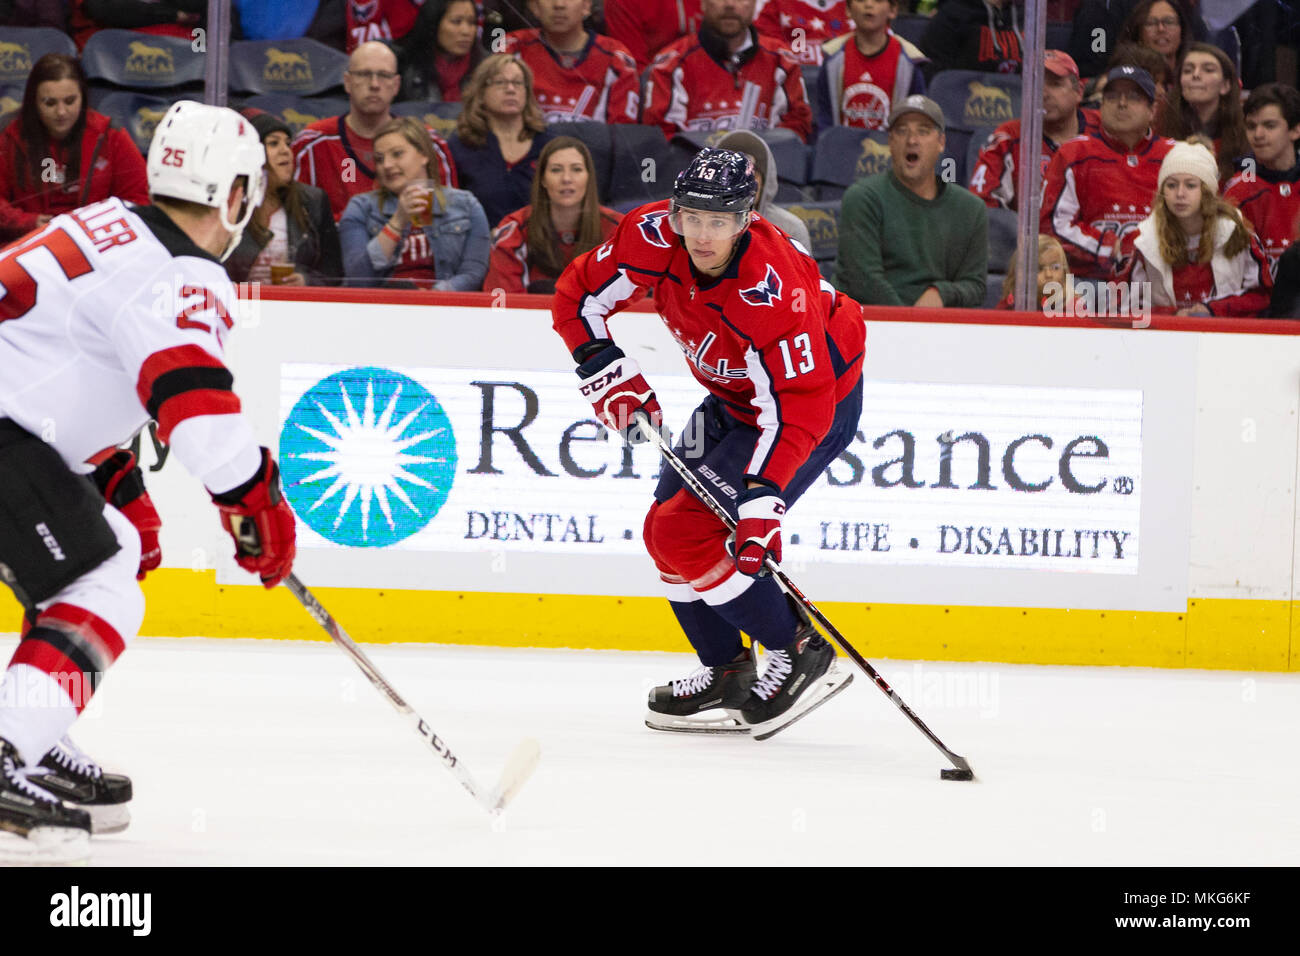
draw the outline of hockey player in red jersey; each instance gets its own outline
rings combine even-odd
[[[263,196],[265,154],[254,127],[232,110],[183,101],[172,106],[158,125],[146,162],[152,206],[132,207],[114,198],[64,214],[0,252],[0,573],[28,612],[25,631],[0,684],[0,857],[53,862],[85,859],[88,834],[126,826],[130,779],[104,773],[65,737],[109,667],[138,632],[145,600],[136,579],[158,565],[158,518],[131,456],[117,449],[153,419],[178,460],[206,486],[236,547],[236,561],[272,588],[290,572],[295,550],[294,516],[281,495],[276,462],[254,439],[221,356],[237,310],[234,291],[222,265]]]
[[[685,354],[690,372],[708,392],[683,434],[677,451],[738,521],[732,557],[726,527],[666,468],[644,524],[644,542],[659,571],[673,611],[703,664],[694,674],[651,691],[647,724],[657,729],[774,732],[821,702],[846,681],[829,671],[835,654],[763,570],[767,556],[781,560],[781,517],[853,437],[860,416],[865,328],[858,304],[822,281],[815,262],[778,229],[752,212],[756,191],[752,160],[742,153],[705,148],[675,182],[673,197],[628,212],[612,240],[574,260],[558,281],[553,307],[554,325],[577,361],[582,390],[603,423],[633,441],[643,439],[633,415],[642,410],[658,427],[662,410],[637,365],[611,340],[607,320],[650,289],[659,314]],[[767,666],[760,678],[741,631],[768,648]]]

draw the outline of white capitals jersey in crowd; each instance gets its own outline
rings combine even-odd
[[[225,339],[234,326],[236,295],[223,268],[156,207],[131,207],[116,198],[56,216],[47,226],[0,250],[0,413],[53,446],[72,470],[83,474],[154,419],[180,461],[212,491],[223,492],[245,481],[260,464],[260,452],[232,389],[232,378],[222,361]]]

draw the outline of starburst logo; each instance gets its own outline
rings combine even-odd
[[[457,460],[452,424],[434,396],[413,379],[389,369],[368,367],[341,371],[319,381],[299,399],[287,419],[280,435],[280,462],[285,493],[298,516],[312,529],[334,543],[356,547],[387,547],[425,528],[445,503],[454,478]]]

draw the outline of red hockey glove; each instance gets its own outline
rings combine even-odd
[[[295,555],[295,521],[293,512],[281,493],[278,468],[268,449],[262,447],[262,464],[252,478],[236,488],[212,497],[221,514],[222,525],[236,542],[235,560],[243,569],[260,576],[265,587],[272,588],[278,584],[290,573]]]
[[[760,485],[745,490],[738,498],[738,521],[735,534],[735,564],[740,572],[750,576],[765,574],[766,557],[770,555],[778,564],[782,555],[781,532],[781,518],[785,511],[785,504],[770,487]]]
[[[653,427],[658,430],[662,423],[662,410],[652,390],[642,375],[637,363],[611,342],[604,340],[607,344],[580,364],[577,369],[582,394],[591,402],[600,421],[608,427],[620,433],[627,443],[639,443],[648,440],[648,436],[642,434],[634,413],[639,410],[648,416]]]
[[[161,556],[158,533],[163,524],[145,487],[142,473],[137,464],[135,456],[129,450],[119,449],[96,468],[91,476],[107,502],[117,508],[135,526],[141,541],[141,557],[137,573],[137,580],[144,580],[147,573],[160,566]]]

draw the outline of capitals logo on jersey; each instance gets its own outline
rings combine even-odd
[[[780,301],[782,284],[779,276],[771,264],[768,264],[766,276],[755,287],[740,290],[740,294],[744,301],[752,305],[772,306],[774,302]]]
[[[666,240],[662,231],[664,221],[669,215],[667,211],[658,211],[643,215],[638,225],[644,239],[650,244],[657,247],[667,249],[672,248],[672,243]]]

